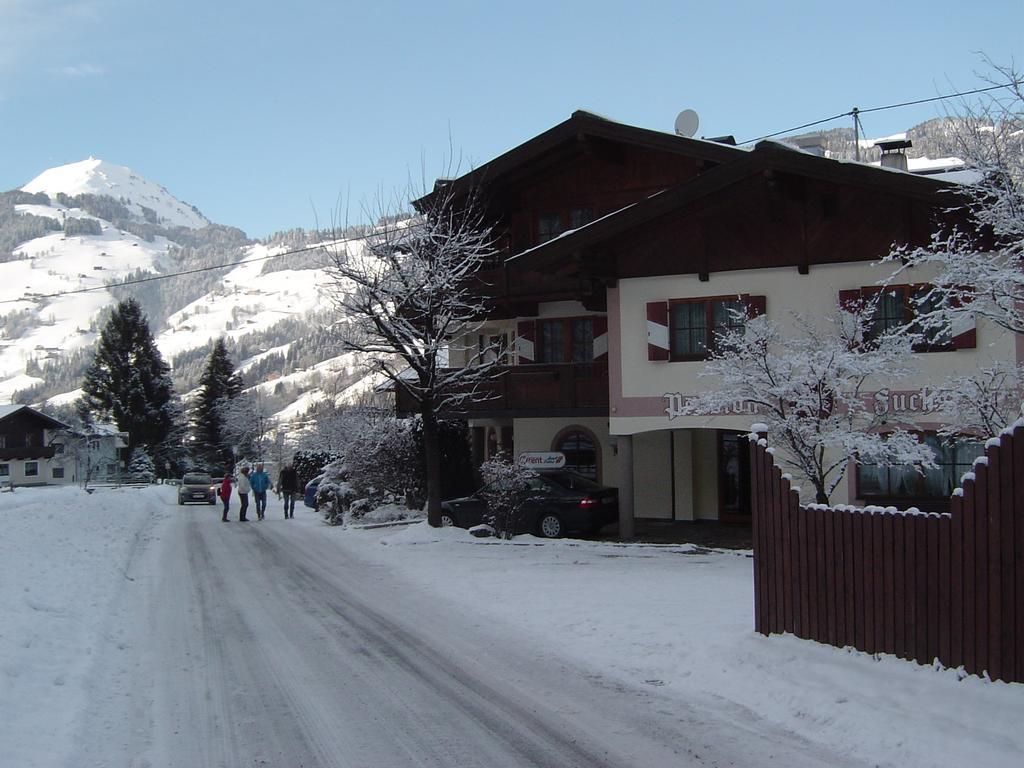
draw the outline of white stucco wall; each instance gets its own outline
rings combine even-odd
[[[618,486],[618,467],[609,436],[607,419],[600,417],[581,417],[577,418],[541,418],[515,419],[513,424],[515,451],[517,455],[524,451],[552,451],[552,440],[565,428],[575,425],[584,427],[596,435],[600,448],[600,469],[599,480],[603,485]]]
[[[745,294],[767,296],[767,316],[785,330],[793,328],[792,311],[823,318],[836,311],[839,291],[876,285],[887,274],[885,269],[868,262],[831,265],[812,265],[808,275],[800,275],[795,268],[766,269],[712,274],[709,282],[700,282],[696,275],[686,275],[620,280],[618,284],[622,396],[627,397],[660,396],[667,392],[695,393],[714,385],[713,379],[699,377],[704,362],[652,362],[647,359],[646,326],[646,306],[648,302],[673,299]],[[920,372],[894,386],[899,389],[916,389],[926,385],[934,386],[950,375],[970,373],[987,361],[1017,359],[1013,335],[979,318],[977,325],[978,344],[976,349],[916,354],[914,358]],[[613,434],[625,434],[659,427],[656,422],[612,418]],[[920,271],[900,278],[900,282],[927,282],[927,276]],[[696,422],[687,423],[682,417],[674,420],[672,426],[698,426]],[[895,384],[884,380],[869,388],[876,389]],[[738,421],[731,419],[723,424],[735,429]]]
[[[647,302],[742,294],[765,295],[767,316],[785,330],[793,328],[792,311],[823,318],[837,310],[839,291],[878,285],[889,269],[869,262],[811,266],[808,275],[800,275],[795,267],[712,273],[708,282],[701,282],[695,274],[619,280],[617,288],[618,317],[610,312],[609,323],[617,322],[620,342],[619,367],[622,384],[610,381],[613,397],[609,427],[612,435],[636,435],[663,430],[708,427],[746,430],[759,418],[754,414],[670,418],[664,411],[666,393],[680,393],[685,397],[715,386],[714,378],[699,376],[704,362],[654,362],[647,359],[646,310]],[[938,386],[950,376],[974,372],[979,366],[998,361],[1017,361],[1015,337],[981,318],[977,322],[977,346],[973,349],[917,354],[913,357],[917,372],[904,380],[871,382],[867,391],[886,389],[905,391]],[[714,473],[715,432],[701,429],[693,434],[693,457],[699,469],[693,471],[693,508],[688,510],[676,500],[676,517],[717,515],[717,477]],[[941,413],[904,413],[892,420],[931,429],[944,422]],[[852,473],[836,491],[833,502],[855,502]],[[929,275],[919,270],[900,277],[898,283],[926,283]],[[630,398],[644,398],[631,408],[616,409],[615,392],[618,385],[627,406]],[[681,452],[677,451],[676,467],[677,489],[689,470],[680,466]],[[706,474],[716,482],[702,481]]]

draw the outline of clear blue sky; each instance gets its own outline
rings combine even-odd
[[[20,186],[48,167],[94,156],[133,168],[221,223],[236,225],[255,237],[286,228],[327,224],[340,196],[350,199],[352,211],[377,194],[441,171],[451,143],[465,168],[492,158],[583,108],[631,124],[670,131],[677,111],[691,106],[701,114],[700,135],[733,134],[741,141],[849,110],[885,105],[980,86],[981,51],[999,63],[1024,62],[1024,0],[895,0],[883,3],[725,1],[509,2],[252,0],[0,0],[0,190]],[[942,113],[932,104],[863,116],[867,135],[885,136]]]

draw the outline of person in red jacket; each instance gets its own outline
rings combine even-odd
[[[219,494],[223,503],[223,510],[222,521],[228,521],[228,515],[232,485],[232,478],[230,473],[226,473],[223,479],[220,487]],[[240,517],[239,521],[246,521],[246,517]]]

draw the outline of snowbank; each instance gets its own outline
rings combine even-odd
[[[531,631],[538,647],[569,655],[632,684],[650,686],[683,702],[734,709],[739,730],[762,718],[856,759],[883,766],[1002,766],[1019,764],[1024,753],[1024,731],[1019,727],[1024,705],[1024,685],[994,683],[944,670],[783,636],[763,637],[753,632],[752,559],[749,552],[709,552],[690,546],[625,545],[571,540],[546,541],[527,535],[508,541],[474,539],[461,529],[433,529],[422,522],[399,529],[330,531],[339,545],[386,564],[441,597],[463,602],[482,615]]]
[[[12,493],[0,493],[0,713],[0,763],[12,766],[51,766],[72,738],[77,717],[83,705],[87,674],[97,645],[118,642],[106,620],[109,606],[121,588],[132,579],[128,567],[157,517],[149,504],[138,501],[157,489],[100,490],[91,496],[73,485],[69,487],[24,488]]]

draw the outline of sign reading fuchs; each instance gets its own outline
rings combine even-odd
[[[894,391],[887,389],[882,389],[868,395],[874,412],[879,415],[904,412],[925,414],[937,411],[940,407],[940,397],[944,391],[928,387],[924,387],[919,390],[905,391]]]
[[[519,455],[518,460],[519,465],[533,469],[555,469],[562,468],[565,464],[566,459],[564,454],[560,452],[524,452]]]

